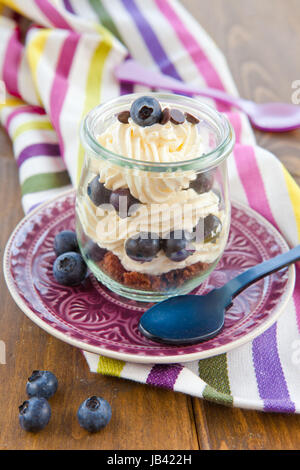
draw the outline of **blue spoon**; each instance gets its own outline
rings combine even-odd
[[[233,299],[245,289],[252,284],[266,276],[271,274],[299,260],[300,258],[300,244],[291,250],[274,258],[263,262],[249,269],[231,280],[220,288],[215,288],[207,294],[202,296],[192,295],[186,295],[176,296],[156,304],[144,313],[139,322],[139,330],[143,335],[152,340],[169,344],[177,345],[198,343],[209,339],[215,336],[220,332],[224,325],[225,313],[233,304]]]

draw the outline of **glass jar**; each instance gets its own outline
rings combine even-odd
[[[207,105],[197,100],[179,95],[155,93],[150,93],[146,96],[157,98],[162,109],[172,110],[173,118],[164,123],[139,128],[123,111],[129,111],[133,101],[143,95],[135,94],[123,96],[96,107],[85,117],[81,131],[81,139],[86,152],[77,194],[76,207],[76,231],[81,252],[89,268],[98,280],[119,295],[140,301],[160,301],[171,296],[188,293],[201,283],[216,266],[226,246],[230,223],[230,204],[228,190],[227,158],[232,151],[234,143],[234,132],[226,117]],[[180,117],[184,116],[184,124]]]

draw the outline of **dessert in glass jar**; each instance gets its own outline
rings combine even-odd
[[[155,93],[150,93],[146,96],[133,94],[120,97],[95,108],[86,117],[82,125],[81,138],[86,152],[76,199],[76,229],[81,252],[90,269],[99,281],[118,294],[138,301],[159,301],[171,296],[188,293],[203,281],[216,266],[226,246],[230,223],[230,204],[228,192],[227,159],[233,149],[234,135],[232,128],[226,117],[199,101],[179,95]]]

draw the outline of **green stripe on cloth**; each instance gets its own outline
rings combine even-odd
[[[106,9],[103,5],[101,0],[89,0],[89,3],[96,13],[102,25],[105,27],[116,37],[124,44],[124,42],[120,35],[118,30],[110,15]]]
[[[230,385],[228,376],[227,359],[226,353],[221,355],[199,361],[199,375],[202,380],[208,384],[203,391],[203,398],[218,403],[226,405],[233,405],[233,398],[231,394]]]
[[[25,180],[21,187],[22,197],[26,194],[47,190],[60,187],[71,184],[69,176],[67,171],[61,171],[63,172],[47,173],[37,174],[30,177]]]
[[[122,371],[124,367],[125,363],[124,361],[113,359],[107,357],[101,356],[99,356],[99,359],[97,368],[97,372],[102,374],[120,377]]]

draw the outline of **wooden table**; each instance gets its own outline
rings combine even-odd
[[[120,379],[91,374],[80,351],[50,336],[32,323],[17,307],[8,293],[1,274],[1,295],[0,338],[6,342],[7,365],[0,365],[0,449],[7,449],[183,449],[300,449],[300,416],[266,413],[227,408],[184,395],[150,387]],[[259,101],[268,100],[291,101],[292,81],[300,79],[298,66],[300,47],[300,5],[298,0],[212,0],[208,2],[196,0],[181,0],[207,30],[224,52],[242,96]],[[18,425],[18,406],[25,398],[25,387],[26,379],[33,369],[49,369],[58,376],[60,384],[58,393],[51,401],[53,413],[51,423],[43,432],[35,436],[23,432]],[[22,216],[16,166],[13,157],[9,140],[2,130],[0,137],[0,177],[1,197],[0,201],[1,227],[0,235],[2,252],[10,233]],[[113,417],[109,426],[97,435],[90,435],[80,428],[76,420],[76,411],[80,401],[92,394],[100,394],[110,401],[113,411]],[[300,182],[299,152],[300,148],[300,131],[287,134],[274,135],[255,132],[259,144],[273,151],[284,163],[296,179]]]

